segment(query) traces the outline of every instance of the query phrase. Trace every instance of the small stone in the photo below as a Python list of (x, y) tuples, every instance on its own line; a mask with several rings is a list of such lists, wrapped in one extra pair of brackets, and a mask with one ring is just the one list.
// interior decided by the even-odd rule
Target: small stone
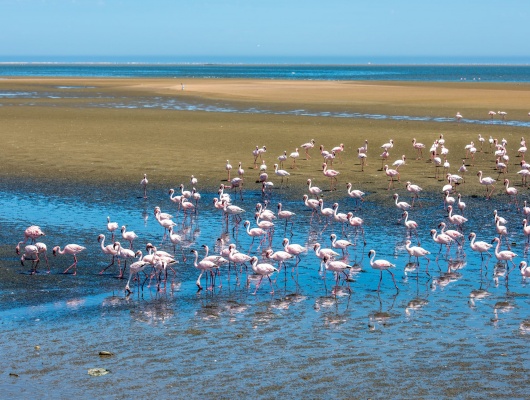
[(100, 351), (99, 354), (99, 356), (104, 357), (110, 357), (114, 355), (114, 353), (107, 351)]
[(35, 348), (36, 351), (40, 351), (40, 346), (38, 345), (36, 345)]
[(9, 373), (9, 376), (15, 377), (19, 377), (19, 375), (15, 373)]
[(107, 374), (110, 373), (110, 370), (103, 368), (90, 368), (92, 369), (88, 369), (88, 374), (92, 376), (102, 376)]

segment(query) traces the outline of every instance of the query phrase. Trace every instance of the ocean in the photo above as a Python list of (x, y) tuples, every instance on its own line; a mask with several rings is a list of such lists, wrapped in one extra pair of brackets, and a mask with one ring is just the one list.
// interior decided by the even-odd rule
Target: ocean
[(444, 64), (432, 65), (351, 65), (265, 64), (261, 65), (219, 64), (169, 64), (131, 63), (127, 64), (115, 63), (0, 63), (0, 77), (14, 76), (19, 77), (33, 76), (46, 77), (113, 77), (146, 78), (209, 78), (213, 79), (228, 78), (253, 79), (323, 80), (414, 81), (431, 81), (450, 82), (465, 81), (498, 82), (530, 82), (530, 65), (448, 65)]

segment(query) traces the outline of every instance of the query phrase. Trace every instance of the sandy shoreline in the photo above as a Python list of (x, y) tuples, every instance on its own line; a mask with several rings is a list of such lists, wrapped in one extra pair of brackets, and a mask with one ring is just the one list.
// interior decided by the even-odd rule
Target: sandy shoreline
[[(434, 167), (428, 163), (428, 147), (442, 133), (450, 152), (451, 172), (455, 173), (465, 155), (464, 146), (473, 140), (477, 142), (478, 134), (507, 139), (512, 164), (519, 163), (514, 153), (527, 129), (498, 125), (481, 125), (416, 121), (401, 121), (188, 111), (90, 107), (93, 97), (119, 99), (126, 104), (129, 99), (160, 97), (210, 104), (223, 103), (281, 110), (301, 109), (326, 111), (341, 110), (391, 115), (408, 115), (453, 117), (458, 110), (467, 118), (488, 119), (487, 113), (490, 109), (507, 111), (510, 119), (529, 119), (527, 107), (530, 102), (530, 85), (481, 83), (353, 82), (327, 82), (208, 79), (184, 80), (185, 90), (181, 90), (180, 79), (97, 79), (15, 78), (0, 81), (0, 91), (57, 92), (59, 86), (72, 86), (61, 90), (70, 97), (29, 99), (3, 97), (0, 101), (0, 138), (4, 144), (0, 150), (3, 163), (0, 176), (15, 179), (62, 179), (77, 182), (139, 182), (144, 172), (161, 184), (171, 186), (187, 183), (191, 174), (198, 176), (206, 188), (215, 188), (226, 176), (224, 169), (227, 158), (235, 168), (240, 160), (246, 171), (247, 187), (256, 188), (252, 152), (255, 146), (268, 146), (265, 158), (272, 181), (277, 182), (272, 166), (284, 150), (289, 154), (302, 144), (312, 139), (329, 149), (341, 143), (346, 144), (342, 163), (334, 166), (341, 172), (339, 186), (351, 181), (365, 190), (387, 189), (387, 181), (381, 169), (380, 145), (393, 138), (396, 144), (388, 160), (390, 164), (405, 154), (409, 163), (402, 170), (402, 181), (410, 180), (434, 191), (442, 184), (434, 178)], [(314, 178), (319, 186), (326, 187), (329, 181), (321, 174), (321, 160), (315, 147), (312, 160), (305, 161), (302, 153), (298, 169), (292, 170), (291, 185), (302, 187), (308, 177)], [(479, 154), (472, 171), (483, 169), (489, 175), (495, 166), (491, 154)], [(355, 150), (369, 139), (368, 164), (363, 173)], [(424, 159), (417, 161), (411, 142), (414, 137), (426, 145)], [(481, 189), (474, 177), (468, 180), (476, 193)]]

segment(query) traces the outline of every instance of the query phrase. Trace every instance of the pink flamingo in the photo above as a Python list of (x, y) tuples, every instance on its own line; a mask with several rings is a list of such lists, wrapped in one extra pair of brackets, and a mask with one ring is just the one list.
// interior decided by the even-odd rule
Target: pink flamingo
[[(347, 270), (351, 270), (352, 266), (342, 261), (335, 260), (329, 259), (326, 255), (322, 261), (325, 266), (325, 271), (331, 271), (335, 273), (336, 277), (336, 288), (340, 287), (339, 286), (340, 275), (343, 274), (348, 285), (348, 289), (351, 293), (351, 290), (349, 284), (349, 279), (348, 281), (349, 276), (346, 272)], [(324, 281), (326, 275), (324, 273)]]
[(385, 161), (389, 158), (390, 154), (387, 150), (384, 150), (380, 155), (382, 163), (381, 164), (381, 170), (383, 170), (383, 165)]
[(453, 240), (449, 235), (443, 233), (437, 234), (437, 232), (435, 229), (431, 229), (430, 233), (431, 233), (432, 238), (435, 243), (440, 244), (440, 249), (437, 258), (441, 252), (442, 248), (442, 245), (445, 245), (447, 249), (446, 255), (446, 257), (449, 252), (451, 244), (452, 244)]
[(280, 177), (281, 177), (281, 187), (283, 184), (284, 178), (287, 178), (287, 182), (285, 183), (288, 183), (288, 178), (289, 180), (290, 173), (282, 169), (278, 169), (278, 164), (274, 164), (274, 170), (276, 175)]
[(232, 168), (233, 168), (228, 159), (226, 163), (225, 169), (227, 172), (227, 181), (230, 182), (231, 172)]
[(360, 231), (361, 231), (363, 238), (364, 245), (367, 245), (366, 244), (363, 225), (364, 224), (364, 220), (360, 217), (354, 216), (352, 212), (350, 212), (346, 215), (348, 215), (348, 221), (349, 225), (353, 227), (355, 230), (357, 236), (359, 230)]
[(312, 185), (312, 180), (308, 178), (307, 183), (309, 192), (318, 199), (322, 192), (322, 191), (319, 187), (313, 186)]
[[(26, 245), (24, 249), (24, 253), (22, 255), (20, 259), (21, 264), (23, 267), (26, 260), (32, 260), (32, 266), (31, 273), (32, 275), (36, 273), (38, 269), (36, 269), (38, 265), (40, 260), (38, 255), (39, 251), (36, 245)], [(16, 247), (16, 253), (20, 255), (20, 245), (25, 242), (19, 242)]]
[(412, 144), (414, 149), (417, 151), (417, 160), (422, 159), (423, 157), (422, 151), (425, 147), (426, 146), (422, 143), (417, 142), (415, 138), (413, 138)]
[(463, 238), (465, 236), (464, 235), (456, 230), (451, 230), (453, 229), (446, 230), (446, 225), (444, 222), (440, 222), (438, 226), (441, 230), (440, 232), (441, 234), (445, 234), (452, 238), (453, 240), (461, 246), (459, 239)]
[(24, 239), (23, 243), (26, 243), (29, 238), (31, 243), (35, 243), (36, 239), (37, 239), (42, 236), (45, 236), (44, 232), (43, 232), (39, 226), (33, 225), (25, 229), (24, 234)]
[(266, 276), (269, 280), (271, 287), (271, 293), (274, 293), (274, 289), (272, 281), (270, 275), (279, 270), (270, 264), (266, 263), (258, 263), (258, 258), (254, 256), (250, 260), (253, 271), (257, 274), (261, 276), (254, 293), (255, 295), (261, 283), (264, 276)]
[(515, 269), (515, 264), (512, 260), (518, 255), (509, 250), (499, 251), (500, 245), (500, 239), (496, 236), (491, 243), (497, 242), (497, 244), (495, 248), (495, 257), (496, 257), (498, 261), (505, 261), (506, 265), (507, 272), (506, 277), (506, 283), (508, 280), (508, 276), (511, 271), (508, 266), (508, 261), (510, 261), (511, 262), (513, 266), (512, 271), (514, 267)]
[(476, 233), (472, 232), (471, 232), (468, 237), (471, 241), (470, 246), (473, 251), (478, 252), (481, 254), (481, 260), (483, 260), (483, 253), (487, 253), (491, 258), (492, 254), (488, 251), (492, 246), (492, 245), (486, 242), (482, 241), (476, 241)]
[(348, 182), (346, 186), (347, 188), (347, 193), (349, 196), (350, 197), (356, 200), (359, 204), (364, 201), (363, 195), (364, 197), (365, 193), (360, 190), (356, 189), (353, 189), (352, 191), (352, 183)]
[(292, 259), (295, 256), (285, 251), (277, 251), (275, 252), (271, 249), (267, 249), (265, 253), (265, 258), (270, 259), (278, 262), (278, 271), (282, 270), (281, 269), (282, 263), (286, 269), (285, 261)]
[(393, 148), (394, 143), (393, 139), (390, 139), (389, 142), (384, 144), (379, 147), (383, 148), (386, 152), (387, 151), (392, 148)]
[(147, 189), (148, 181), (147, 176), (145, 173), (144, 176), (140, 183), (143, 188), (143, 194), (144, 192), (143, 198), (146, 199), (147, 197)]
[[(480, 184), (485, 185), (486, 189), (486, 199), (490, 199), (493, 192), (495, 188), (494, 187), (494, 183), (496, 182), (493, 178), (489, 177), (487, 177), (483, 178), (483, 174), (482, 171), (478, 171), (477, 175), (479, 179)], [(488, 187), (491, 187), (491, 191), (490, 193)]]
[(134, 248), (133, 247), (133, 241), (138, 238), (138, 235), (133, 231), (126, 231), (126, 227), (125, 225), (121, 227), (121, 232), (123, 239), (129, 242), (130, 244), (130, 249)]
[[(420, 203), (419, 198), (419, 193), (424, 190), (423, 189), (417, 185), (413, 184), (409, 181), (406, 182), (406, 190), (413, 194), (412, 203), (411, 207), (412, 206), (413, 208), (415, 199), (418, 199), (418, 203)], [(421, 208), (421, 203), (420, 206)]]
[(252, 237), (252, 241), (251, 246), (252, 247), (255, 238), (258, 237), (263, 237), (267, 235), (267, 231), (259, 227), (250, 229), (250, 223), (248, 220), (244, 222), (244, 226), (246, 229), (247, 234), (251, 237)]
[(306, 195), (303, 195), (303, 200), (305, 205), (312, 210), (312, 214), (311, 219), (315, 213), (320, 207), (320, 203), (318, 200), (314, 199), (308, 199), (310, 198)]
[[(105, 239), (105, 235), (101, 233), (98, 237), (98, 241), (100, 244), (101, 249), (104, 254), (112, 256), (111, 263), (104, 268), (104, 269), (100, 271), (100, 275), (104, 273), (108, 268), (114, 264), (115, 258), (117, 254), (117, 252), (112, 244), (110, 244), (106, 246), (104, 245)], [(121, 268), (120, 270), (120, 276), (121, 274)]]
[(294, 152), (291, 153), (289, 157), (292, 158), (293, 162), (291, 166), (291, 169), (295, 169), (296, 167), (296, 159), (298, 159), (300, 155), (298, 151), (298, 148), (296, 148)]
[(53, 254), (54, 256), (66, 254), (72, 255), (74, 259), (74, 263), (67, 268), (62, 274), (66, 274), (74, 266), (74, 271), (73, 275), (76, 275), (77, 271), (77, 255), (86, 249), (86, 247), (75, 244), (67, 244), (61, 251), (60, 246), (55, 246), (53, 249)]
[(332, 243), (332, 247), (336, 249), (341, 249), (343, 255), (344, 257), (345, 249), (347, 253), (347, 248), (354, 245), (353, 243), (347, 240), (337, 239), (337, 238), (336, 234), (332, 233), (330, 237)]
[(322, 260), (326, 257), (329, 259), (333, 259), (338, 256), (340, 254), (336, 252), (330, 248), (321, 248), (321, 244), (317, 242), (317, 243), (314, 244), (313, 249), (315, 253), (316, 256)]
[(409, 261), (411, 257), (416, 257), (416, 261), (419, 265), (419, 257), (423, 257), (428, 260), (427, 261), (427, 265), (426, 269), (427, 275), (428, 273), (428, 266), (430, 262), (430, 260), (427, 256), (430, 252), (423, 248), (418, 246), (412, 246), (411, 248), (411, 242), (410, 240), (406, 240), (405, 245), (406, 251), (408, 252), (409, 256)]
[(517, 198), (518, 190), (514, 187), (510, 187), (509, 185), (509, 181), (508, 179), (504, 179), (504, 182), (505, 190), (508, 196), (510, 196), (514, 199), (511, 201), (513, 201), (517, 208), (518, 211), (519, 209)]
[(112, 237), (111, 236), (111, 241), (114, 242), (114, 238), (115, 232), (119, 227), (118, 223), (116, 222), (111, 222), (110, 216), (108, 216), (107, 219), (107, 230), (111, 233)]
[[(122, 247), (120, 242), (115, 242), (113, 246), (117, 254), (116, 255), (118, 258), (118, 264), (120, 268), (120, 273), (119, 278), (122, 278), (127, 266), (127, 260), (130, 259), (134, 259), (136, 256), (134, 251), (130, 249), (127, 249)], [(121, 262), (122, 258), (124, 261), (124, 267), (122, 271), (121, 267)]]
[(386, 175), (386, 176), (390, 178), (389, 186), (388, 186), (387, 190), (390, 190), (391, 185), (393, 188), (394, 178), (397, 177), (397, 180), (400, 181), (400, 175), (398, 171), (393, 169), (390, 169), (387, 164), (384, 167), (384, 171)]
[(311, 138), (310, 142), (302, 144), (300, 147), (302, 147), (305, 151), (306, 156), (306, 160), (310, 159), (311, 157), (309, 154), (309, 150), (315, 147), (315, 140)]
[(288, 222), (291, 222), (291, 230), (294, 223), (291, 220), (296, 214), (293, 212), (287, 210), (283, 210), (282, 207), (282, 203), (278, 203), (278, 218), (280, 219), (284, 219), (285, 221), (285, 230)]
[(374, 260), (377, 253), (373, 249), (368, 252), (368, 257), (370, 257), (370, 265), (372, 268), (380, 271), (380, 278), (378, 287), (377, 291), (379, 292), (382, 279), (382, 273), (384, 270), (388, 271), (391, 275), (396, 289), (399, 291), (399, 289), (395, 281), (394, 274), (388, 269), (396, 266), (385, 259)]
[(280, 168), (283, 168), (283, 163), (287, 160), (288, 156), (287, 155), (287, 151), (284, 151), (284, 153), (278, 157)]
[(523, 232), (527, 239), (527, 241), (526, 239), (527, 245), (530, 241), (530, 226), (527, 225), (527, 219), (523, 219)]
[(328, 167), (327, 163), (323, 163), (322, 165), (323, 169), (323, 173), (326, 177), (330, 178), (330, 191), (334, 190), (334, 186), (333, 183), (335, 180), (335, 185), (337, 182), (337, 176), (341, 173), (337, 171), (332, 169), (328, 169)]
[(457, 215), (459, 214), (454, 215), (452, 214), (453, 208), (450, 204), (449, 206), (448, 204), (447, 209), (449, 212), (448, 218), (451, 223), (455, 225), (461, 229), (463, 224), (468, 221), (467, 218), (466, 218), (461, 215)]
[[(338, 156), (339, 157), (339, 161), (342, 163), (341, 157), (341, 153), (344, 152), (344, 144), (342, 143), (339, 144), (341, 145), (332, 148), (332, 153)], [(359, 149), (360, 152), (366, 154), (367, 152), (367, 146), (368, 142), (369, 141), (365, 140), (365, 145)]]
[[(135, 274), (138, 278), (139, 277), (139, 273), (144, 271), (146, 267), (151, 265), (150, 262), (143, 260), (142, 251), (138, 251), (135, 253), (138, 260), (133, 263), (129, 267), (129, 277), (124, 290), (128, 293), (132, 293), (129, 285), (132, 278)], [(140, 286), (139, 279), (138, 280), (138, 286)], [(146, 279), (148, 277), (146, 274)], [(145, 284), (145, 279), (144, 282)]]
[(200, 280), (204, 272), (209, 272), (212, 276), (212, 290), (213, 288), (213, 270), (217, 268), (218, 270), (219, 266), (217, 264), (209, 260), (204, 260), (198, 261), (198, 251), (194, 250), (189, 251), (195, 255), (195, 259), (193, 264), (195, 268), (196, 268), (201, 271), (196, 282), (196, 284), (198, 287), (198, 291), (202, 290), (203, 289), (200, 283)]
[(300, 255), (300, 254), (305, 253), (307, 252), (307, 248), (295, 243), (291, 244), (290, 245), (289, 240), (288, 238), (284, 238), (282, 244), (284, 247), (284, 251), (296, 257), (297, 260), (296, 265), (296, 267), (301, 260)]
[(395, 167), (397, 171), (401, 166), (405, 165), (406, 161), (406, 156), (404, 155), (402, 155), (402, 157), (394, 162), (392, 165), (394, 167)]

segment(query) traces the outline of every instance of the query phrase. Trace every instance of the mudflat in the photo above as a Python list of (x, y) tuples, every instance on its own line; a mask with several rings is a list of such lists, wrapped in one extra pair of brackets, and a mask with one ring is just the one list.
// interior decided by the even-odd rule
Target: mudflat
[[(152, 182), (169, 187), (188, 182), (192, 173), (201, 183), (201, 188), (212, 189), (228, 177), (225, 168), (228, 159), (233, 166), (232, 177), (237, 176), (237, 165), (242, 161), (246, 188), (256, 188), (259, 168), (255, 168), (252, 152), (256, 146), (266, 146), (265, 160), (270, 179), (278, 187), (280, 179), (274, 175), (273, 166), (284, 151), (289, 155), (298, 147), (300, 155), (293, 170), (291, 158), (282, 167), (290, 173), (289, 185), (294, 188), (303, 187), (309, 177), (319, 186), (327, 188), (330, 180), (323, 176), (319, 145), (327, 151), (343, 142), (345, 150), (330, 168), (339, 170), (338, 187), (343, 188), (348, 181), (360, 189), (375, 192), (388, 189), (388, 180), (382, 168), (406, 155), (406, 164), (399, 169), (401, 182), (412, 181), (427, 190), (439, 190), (443, 184), (443, 167), (435, 168), (429, 157), (429, 148), (442, 134), (448, 149), (449, 172), (456, 174), (463, 161), (467, 166), (466, 184), (468, 194), (483, 194), (476, 175), (479, 169), (495, 178), (503, 179), (496, 170), (495, 157), (487, 138), (507, 139), (510, 158), (507, 177), (519, 183), (517, 149), (529, 128), (501, 124), (497, 115), (490, 124), (488, 111), (505, 110), (507, 120), (529, 120), (530, 85), (471, 82), (451, 83), (391, 82), (284, 81), (214, 79), (185, 80), (183, 91), (180, 79), (120, 79), (14, 78), (0, 80), (0, 92), (10, 93), (0, 99), (0, 156), (2, 160), (0, 176), (5, 179), (44, 180), (65, 180), (90, 183), (118, 182), (138, 184), (145, 173)], [(310, 113), (363, 113), (371, 115), (450, 118), (450, 122), (438, 122), (431, 120), (351, 118), (281, 114), (293, 110), (304, 110)], [(183, 109), (165, 109), (156, 105), (169, 99), (191, 105)], [(368, 156), (363, 171), (357, 151), (368, 140)], [(381, 160), (381, 144), (394, 140), (394, 145), (387, 160)], [(312, 139), (316, 142), (308, 161), (300, 145)], [(466, 158), (465, 146), (473, 141), (478, 150), (474, 159)], [(421, 160), (412, 145), (413, 138), (426, 145)], [(457, 112), (480, 123), (458, 122), (454, 117)], [(197, 104), (212, 107), (212, 111), (192, 111)], [(481, 153), (478, 134), (485, 138)], [(35, 95), (23, 97), (13, 93), (30, 93)], [(435, 180), (436, 169), (441, 176)]]

